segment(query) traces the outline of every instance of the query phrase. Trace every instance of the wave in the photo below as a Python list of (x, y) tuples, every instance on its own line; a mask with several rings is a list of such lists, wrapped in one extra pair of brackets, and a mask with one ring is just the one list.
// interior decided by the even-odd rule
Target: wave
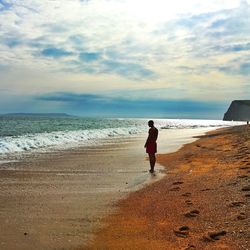
[[(143, 125), (139, 125), (131, 127), (108, 128), (104, 129), (76, 130), (78, 131), (61, 131), (46, 133), (29, 134), (18, 136), (6, 136), (0, 138), (0, 154), (10, 154), (14, 153), (38, 150), (45, 150), (49, 148), (62, 149), (86, 145), (94, 145), (100, 143), (102, 139), (114, 137), (128, 136), (138, 134), (143, 132), (147, 132), (147, 128), (143, 121)], [(227, 122), (212, 120), (195, 120), (161, 119), (156, 119), (155, 122), (156, 127), (163, 129), (179, 129), (190, 128), (215, 127), (222, 127), (236, 125), (243, 123), (237, 123)]]
[(160, 127), (163, 129), (176, 129), (195, 128), (203, 128), (212, 127), (210, 128), (217, 127), (224, 127), (231, 126), (242, 125), (242, 122), (232, 122), (228, 121), (212, 120), (203, 120), (185, 119), (168, 119), (170, 120), (165, 120), (167, 121), (166, 125)]
[(0, 139), (0, 154), (12, 153), (19, 152), (23, 152), (38, 149), (52, 147), (61, 148), (59, 149), (71, 147), (78, 145), (83, 145), (96, 144), (102, 139), (113, 137), (131, 135), (140, 133), (139, 128), (131, 127), (132, 128), (97, 129), (89, 130), (67, 131), (55, 132), (47, 133), (31, 134), (19, 136), (11, 137), (4, 137)]

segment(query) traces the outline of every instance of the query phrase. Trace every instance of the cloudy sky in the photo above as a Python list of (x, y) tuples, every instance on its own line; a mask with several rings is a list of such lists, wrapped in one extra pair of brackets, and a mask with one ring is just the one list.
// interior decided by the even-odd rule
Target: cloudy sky
[(235, 99), (249, 99), (250, 93), (250, 1), (230, 0), (156, 0), (152, 1), (140, 0), (0, 0), (0, 113), (17, 112), (64, 112), (87, 116), (112, 116), (200, 118), (208, 118), (221, 119), (231, 101)]

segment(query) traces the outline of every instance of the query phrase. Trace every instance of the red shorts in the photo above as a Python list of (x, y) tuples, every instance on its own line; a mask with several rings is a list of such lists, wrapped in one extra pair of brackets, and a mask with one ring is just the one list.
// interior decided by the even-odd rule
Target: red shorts
[(151, 154), (155, 154), (157, 151), (157, 143), (155, 142), (148, 142), (146, 149), (146, 153)]

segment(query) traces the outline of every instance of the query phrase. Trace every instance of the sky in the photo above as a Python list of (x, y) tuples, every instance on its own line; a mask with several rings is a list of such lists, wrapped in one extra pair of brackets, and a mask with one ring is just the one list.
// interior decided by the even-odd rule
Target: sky
[(250, 95), (250, 0), (174, 0), (156, 0), (152, 1), (138, 0), (0, 0), (0, 113), (21, 112), (65, 112), (71, 114), (85, 116), (143, 117), (221, 119), (232, 100), (247, 100)]

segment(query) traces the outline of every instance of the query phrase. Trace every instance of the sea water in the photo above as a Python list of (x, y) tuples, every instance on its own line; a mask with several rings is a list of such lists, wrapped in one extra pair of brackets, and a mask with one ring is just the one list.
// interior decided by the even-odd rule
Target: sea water
[[(127, 136), (129, 137), (144, 133), (148, 130), (147, 123), (148, 119), (124, 118), (117, 119), (105, 118), (88, 118), (65, 116), (66, 117), (50, 116), (0, 116), (0, 155), (11, 155), (24, 152), (31, 152), (37, 150), (49, 151), (55, 149), (64, 149), (88, 145), (98, 145), (108, 138), (115, 138)], [(154, 119), (156, 127), (160, 129), (180, 129), (191, 128), (222, 127), (236, 125), (241, 123), (227, 122), (219, 120), (163, 119)]]

